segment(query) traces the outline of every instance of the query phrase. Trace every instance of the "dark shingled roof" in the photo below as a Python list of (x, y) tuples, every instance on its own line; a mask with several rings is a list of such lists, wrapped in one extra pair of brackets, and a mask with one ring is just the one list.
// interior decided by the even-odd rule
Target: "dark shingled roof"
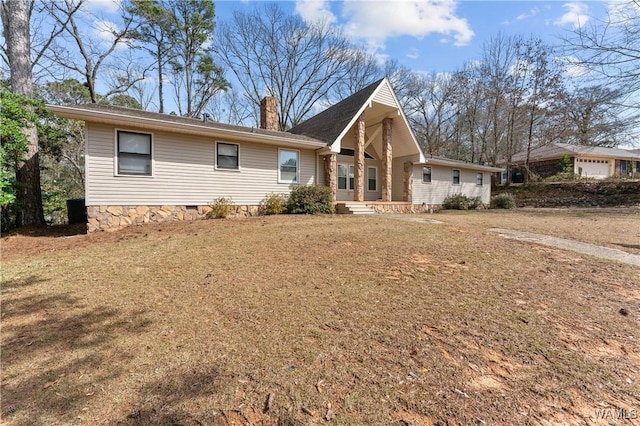
[(179, 116), (169, 114), (152, 112), (129, 108), (112, 106), (90, 103), (87, 104), (73, 105), (68, 105), (65, 107), (81, 110), (91, 110), (109, 113), (126, 115), (143, 119), (151, 119), (180, 124), (184, 124), (197, 125), (214, 129), (226, 130), (271, 136), (275, 136), (288, 139), (292, 141), (300, 141), (321, 142), (303, 135), (291, 134), (287, 132), (267, 130), (263, 129), (234, 125), (212, 121), (205, 122), (200, 119)]
[(289, 133), (302, 135), (323, 141), (328, 144), (332, 144), (378, 87), (384, 79), (381, 79), (368, 86), (311, 118), (290, 129)]

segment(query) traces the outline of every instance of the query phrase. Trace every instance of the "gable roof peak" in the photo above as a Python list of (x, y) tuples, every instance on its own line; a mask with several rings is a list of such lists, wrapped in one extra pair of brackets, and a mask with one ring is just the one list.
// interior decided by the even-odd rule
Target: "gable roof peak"
[(303, 135), (321, 140), (331, 145), (340, 135), (356, 115), (365, 105), (384, 81), (388, 82), (387, 78), (383, 77), (312, 117), (288, 130), (290, 133)]

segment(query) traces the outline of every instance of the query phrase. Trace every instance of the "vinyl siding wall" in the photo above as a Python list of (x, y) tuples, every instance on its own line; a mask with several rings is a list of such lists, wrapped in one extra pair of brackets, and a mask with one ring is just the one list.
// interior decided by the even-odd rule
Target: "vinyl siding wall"
[[(87, 206), (108, 205), (205, 205), (219, 197), (231, 197), (234, 203), (240, 205), (257, 205), (269, 192), (288, 193), (295, 185), (278, 183), (278, 146), (243, 142), (239, 143), (239, 154), (240, 170), (215, 170), (215, 140), (204, 137), (183, 135), (165, 132), (152, 132), (152, 172), (152, 176), (115, 176), (116, 130), (115, 126), (87, 123), (86, 192), (86, 202)], [(316, 173), (316, 154), (314, 150), (299, 149), (300, 184), (314, 184)], [(142, 132), (137, 129), (117, 128), (124, 131)], [(233, 139), (219, 141), (233, 143)]]
[(483, 186), (476, 185), (476, 177), (477, 171), (460, 169), (460, 185), (454, 185), (452, 175), (454, 167), (449, 167), (432, 165), (432, 178), (431, 183), (424, 183), (422, 180), (422, 171), (423, 165), (414, 165), (413, 172), (413, 204), (419, 204), (424, 203), (428, 205), (441, 205), (446, 197), (461, 193), (469, 197), (480, 197), (483, 203), (488, 204), (490, 201), (491, 188), (490, 187), (490, 173), (483, 171)]

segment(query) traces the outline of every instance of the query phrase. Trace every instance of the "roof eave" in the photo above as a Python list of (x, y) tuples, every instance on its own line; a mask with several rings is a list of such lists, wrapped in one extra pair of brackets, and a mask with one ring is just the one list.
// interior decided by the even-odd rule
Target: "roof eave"
[(227, 138), (240, 141), (293, 146), (314, 149), (326, 148), (326, 143), (318, 140), (303, 140), (280, 136), (238, 130), (217, 128), (209, 126), (187, 123), (178, 123), (147, 117), (136, 116), (113, 112), (85, 109), (74, 106), (47, 105), (47, 108), (59, 116), (67, 118), (90, 122), (96, 122), (119, 125), (128, 125), (139, 127), (151, 126), (157, 129), (178, 133), (187, 133), (197, 135)]
[(444, 166), (465, 169), (478, 170), (490, 172), (500, 172), (504, 170), (504, 168), (494, 167), (490, 166), (486, 166), (472, 163), (459, 163), (454, 161), (450, 161), (438, 159), (427, 159), (418, 163), (413, 164), (433, 165)]

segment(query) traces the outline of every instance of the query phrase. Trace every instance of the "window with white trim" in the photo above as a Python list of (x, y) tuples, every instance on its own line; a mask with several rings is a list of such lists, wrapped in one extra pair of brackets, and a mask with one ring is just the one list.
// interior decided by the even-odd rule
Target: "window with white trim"
[(344, 164), (338, 164), (337, 168), (338, 184), (338, 189), (341, 190), (346, 190), (347, 188), (348, 176), (348, 166)]
[(424, 166), (422, 169), (422, 182), (425, 183), (431, 183), (432, 179), (432, 168), (429, 166)]
[(133, 175), (152, 176), (152, 134), (140, 133), (117, 130), (117, 174), (122, 175)]
[(352, 164), (339, 163), (337, 166), (338, 186), (338, 190), (354, 190), (354, 165)]
[(283, 149), (279, 149), (279, 168), (278, 183), (299, 183), (299, 151)]
[(456, 185), (460, 184), (460, 170), (456, 169), (453, 169), (452, 172), (452, 182), (455, 186)]
[(216, 168), (218, 169), (239, 170), (239, 144), (216, 142)]
[(479, 186), (483, 186), (483, 173), (479, 172), (477, 172), (476, 177), (476, 184)]
[(377, 191), (377, 168), (375, 167), (368, 167), (367, 177), (368, 179), (368, 183), (367, 187), (368, 191)]
[(353, 190), (355, 186), (354, 181), (354, 172), (354, 165), (349, 165), (349, 190)]

